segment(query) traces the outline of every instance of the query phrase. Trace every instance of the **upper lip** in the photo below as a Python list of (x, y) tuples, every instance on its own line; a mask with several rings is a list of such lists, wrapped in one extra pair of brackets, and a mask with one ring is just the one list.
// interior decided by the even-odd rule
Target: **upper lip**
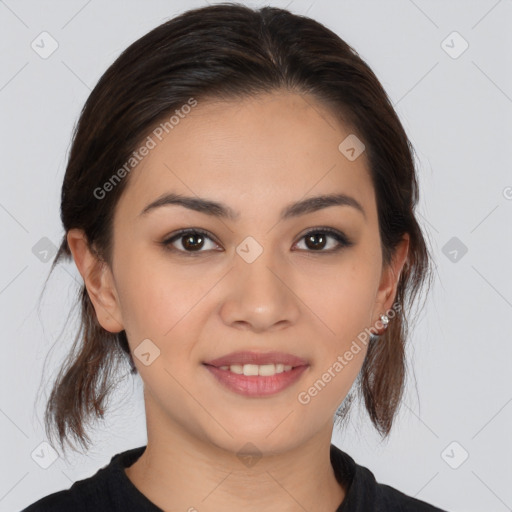
[(242, 365), (247, 364), (263, 365), (266, 364), (280, 364), (289, 365), (293, 367), (299, 366), (308, 365), (307, 361), (291, 354), (280, 352), (266, 352), (266, 353), (246, 351), (238, 351), (206, 362), (203, 364), (211, 365), (216, 367), (233, 365), (238, 364)]

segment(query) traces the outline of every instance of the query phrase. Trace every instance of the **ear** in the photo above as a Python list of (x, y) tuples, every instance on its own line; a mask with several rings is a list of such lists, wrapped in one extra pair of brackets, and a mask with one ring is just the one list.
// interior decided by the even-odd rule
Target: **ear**
[(84, 281), (89, 296), (95, 310), (98, 321), (103, 328), (110, 332), (119, 332), (124, 330), (119, 302), (111, 270), (107, 263), (96, 256), (91, 250), (86, 236), (82, 229), (72, 229), (67, 232), (67, 241), (77, 267)]
[(409, 247), (409, 234), (405, 233), (401, 241), (396, 248), (391, 262), (386, 266), (383, 269), (374, 307), (371, 318), (372, 330), (382, 331), (381, 326), (380, 316), (391, 309), (395, 299), (400, 275), (407, 258)]

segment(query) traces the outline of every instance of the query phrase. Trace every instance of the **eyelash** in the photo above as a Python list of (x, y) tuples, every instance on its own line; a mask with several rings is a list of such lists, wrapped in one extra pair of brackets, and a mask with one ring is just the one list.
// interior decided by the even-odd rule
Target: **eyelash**
[[(308, 231), (299, 239), (301, 240), (313, 234), (327, 234), (336, 240), (339, 244), (336, 248), (327, 250), (300, 250), (314, 254), (316, 253), (321, 254), (332, 254), (337, 252), (344, 248), (350, 247), (355, 244), (347, 238), (343, 233), (331, 228), (325, 227), (320, 227)], [(161, 244), (166, 250), (188, 256), (198, 256), (202, 253), (207, 252), (202, 250), (192, 251), (177, 249), (171, 245), (175, 241), (187, 235), (193, 234), (200, 235), (209, 239), (219, 245), (209, 233), (201, 229), (191, 228), (187, 228), (177, 232), (170, 237), (161, 242)]]

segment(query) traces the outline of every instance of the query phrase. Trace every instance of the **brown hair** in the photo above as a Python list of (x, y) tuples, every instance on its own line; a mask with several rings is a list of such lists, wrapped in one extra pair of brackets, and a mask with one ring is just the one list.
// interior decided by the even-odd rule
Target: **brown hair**
[[(72, 259), (65, 234), (72, 228), (81, 228), (98, 257), (110, 265), (113, 212), (130, 176), (126, 175), (100, 200), (96, 191), (122, 167), (153, 128), (190, 100), (247, 98), (261, 93), (280, 90), (310, 95), (350, 126), (365, 145), (376, 196), (383, 261), (387, 265), (405, 232), (410, 236), (409, 254), (399, 279), (395, 301), (400, 307), (385, 333), (378, 338), (372, 336), (358, 381), (371, 421), (384, 438), (388, 435), (401, 398), (405, 379), (405, 343), (407, 336), (406, 309), (411, 306), (430, 272), (430, 259), (425, 241), (414, 214), (418, 193), (412, 147), (388, 97), (374, 73), (352, 48), (333, 32), (314, 20), (273, 6), (254, 9), (238, 4), (225, 3), (190, 10), (160, 25), (130, 45), (104, 73), (86, 101), (75, 129), (61, 193), (61, 218), (65, 232), (50, 271), (64, 258)], [(81, 324), (70, 353), (55, 379), (45, 410), (45, 429), (50, 440), (56, 431), (61, 448), (71, 435), (85, 447), (90, 443), (85, 427), (88, 422), (103, 417), (105, 402), (114, 385), (113, 378), (119, 368), (128, 363), (131, 374), (136, 372), (125, 332), (109, 333), (100, 326), (84, 285), (78, 297), (81, 314)]]

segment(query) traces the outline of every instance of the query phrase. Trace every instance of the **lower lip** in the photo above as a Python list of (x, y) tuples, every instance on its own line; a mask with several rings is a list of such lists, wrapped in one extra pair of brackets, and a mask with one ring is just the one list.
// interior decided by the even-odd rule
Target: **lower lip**
[(276, 374), (272, 376), (246, 376), (242, 374), (238, 374), (209, 365), (204, 365), (216, 378), (222, 384), (232, 391), (241, 395), (253, 397), (262, 397), (276, 394), (290, 386), (298, 380), (302, 374), (308, 367), (307, 365), (294, 367), (289, 371)]

